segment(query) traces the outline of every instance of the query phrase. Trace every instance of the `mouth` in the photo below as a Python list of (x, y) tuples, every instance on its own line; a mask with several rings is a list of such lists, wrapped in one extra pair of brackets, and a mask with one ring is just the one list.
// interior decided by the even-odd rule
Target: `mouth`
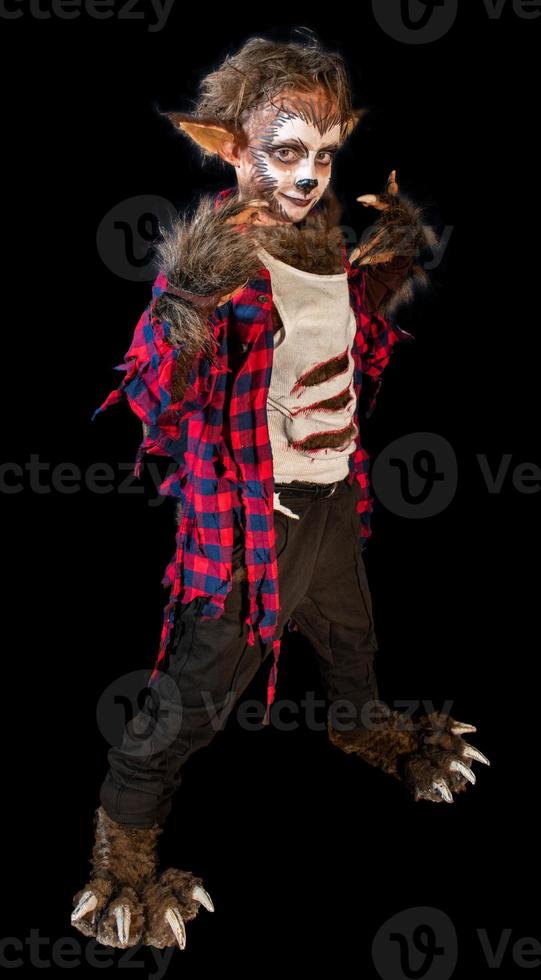
[(299, 198), (293, 197), (282, 193), (279, 195), (292, 204), (299, 207), (305, 208), (309, 206), (315, 202), (316, 198), (313, 197), (308, 199), (304, 198)]

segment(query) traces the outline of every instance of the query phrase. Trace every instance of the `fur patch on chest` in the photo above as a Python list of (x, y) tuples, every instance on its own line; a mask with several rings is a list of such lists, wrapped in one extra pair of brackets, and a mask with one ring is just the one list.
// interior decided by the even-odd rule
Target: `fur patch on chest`
[(338, 223), (340, 216), (340, 207), (334, 196), (326, 194), (321, 200), (321, 207), (309, 214), (301, 223), (285, 225), (254, 225), (250, 227), (250, 236), (274, 257), (300, 270), (320, 275), (339, 274), (344, 272), (343, 254), (342, 250), (344, 242), (342, 232)]

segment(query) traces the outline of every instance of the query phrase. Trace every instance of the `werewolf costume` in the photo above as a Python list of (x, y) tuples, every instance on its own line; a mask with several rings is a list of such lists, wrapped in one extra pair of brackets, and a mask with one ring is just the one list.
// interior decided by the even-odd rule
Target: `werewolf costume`
[(333, 744), (396, 777), (419, 799), (453, 802), (453, 795), (475, 781), (471, 761), (489, 762), (461, 737), (476, 728), (435, 713), (412, 722), (380, 701), (373, 666), (377, 645), (362, 551), (371, 532), (368, 457), (360, 442), (360, 419), (371, 414), (393, 344), (413, 338), (391, 319), (400, 302), (412, 298), (412, 282), (425, 277), (415, 258), (433, 239), (417, 208), (399, 192), (394, 170), (383, 193), (357, 198), (381, 213), (362, 242), (348, 257), (338, 223), (340, 210), (329, 186), (332, 157), (363, 115), (352, 108), (342, 60), (314, 45), (279, 44), (255, 38), (204, 80), (196, 114), (170, 113), (169, 119), (204, 150), (237, 167), (237, 186), (199, 202), (192, 217), (180, 218), (158, 247), (161, 270), (121, 368), (126, 377), (96, 412), (125, 398), (144, 426), (135, 469), (138, 476), (145, 453), (170, 457), (178, 466), (159, 489), (178, 498), (176, 548), (163, 582), (170, 587), (159, 650), (144, 708), (126, 727), (122, 746), (109, 751), (110, 768), (101, 787), (90, 880), (74, 897), (73, 926), (108, 946), (185, 946), (185, 922), (213, 904), (200, 879), (184, 870), (157, 871), (157, 845), (185, 759), (212, 738), (265, 659), (272, 653), (265, 723), (274, 697), (281, 635), (285, 626), (303, 631), (313, 645), (329, 702), (328, 733)]

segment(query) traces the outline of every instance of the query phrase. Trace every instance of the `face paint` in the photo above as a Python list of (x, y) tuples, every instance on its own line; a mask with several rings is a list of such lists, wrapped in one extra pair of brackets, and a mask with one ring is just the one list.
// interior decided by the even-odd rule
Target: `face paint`
[(264, 106), (251, 112), (245, 126), (248, 136), (248, 145), (241, 151), (238, 179), (241, 192), (257, 197), (262, 197), (269, 202), (268, 219), (291, 222), (302, 221), (324, 192), (330, 180), (333, 157), (343, 140), (343, 123), (336, 105), (325, 94), (315, 95), (284, 93)]

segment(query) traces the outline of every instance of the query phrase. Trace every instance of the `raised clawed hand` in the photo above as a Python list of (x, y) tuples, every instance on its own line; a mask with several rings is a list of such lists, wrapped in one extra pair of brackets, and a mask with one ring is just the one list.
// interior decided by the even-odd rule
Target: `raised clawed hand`
[[(359, 265), (380, 264), (390, 261), (395, 255), (395, 251), (378, 251), (378, 247), (387, 233), (384, 227), (368, 241), (353, 250), (349, 257), (351, 263), (355, 262)], [(396, 169), (393, 169), (388, 178), (384, 194), (367, 194), (359, 196), (356, 200), (365, 207), (372, 207), (381, 212), (388, 210), (392, 204), (392, 197), (397, 197), (399, 188), (396, 178)]]

